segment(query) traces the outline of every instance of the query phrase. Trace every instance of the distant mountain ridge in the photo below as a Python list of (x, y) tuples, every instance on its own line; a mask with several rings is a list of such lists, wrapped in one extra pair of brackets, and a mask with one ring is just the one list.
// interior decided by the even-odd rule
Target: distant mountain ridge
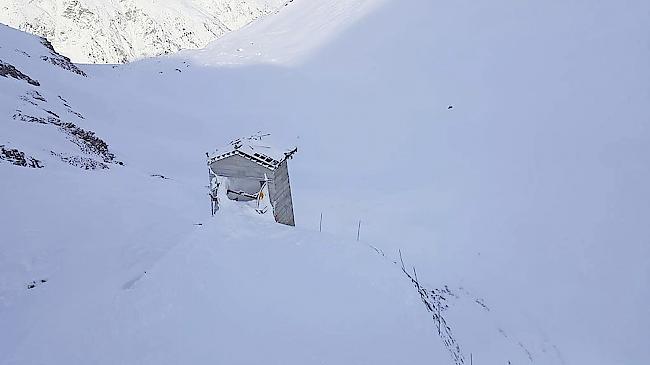
[(70, 58), (77, 63), (123, 63), (142, 58), (171, 53), (184, 49), (202, 48), (211, 41), (232, 30), (241, 28), (256, 18), (275, 11), (286, 4), (287, 0), (110, 0), (103, 1), (92, 0), (0, 0), (0, 23), (47, 38), (58, 52)]

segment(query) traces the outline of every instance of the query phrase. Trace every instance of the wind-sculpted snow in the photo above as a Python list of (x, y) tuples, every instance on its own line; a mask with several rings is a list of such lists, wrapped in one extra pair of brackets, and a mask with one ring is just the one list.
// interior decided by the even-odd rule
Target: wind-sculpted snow
[(240, 28), (257, 18), (275, 11), (288, 2), (284, 0), (170, 0), (159, 1), (141, 0), (111, 1), (77, 0), (44, 0), (38, 1), (0, 0), (0, 22), (37, 35), (47, 38), (59, 52), (72, 58), (77, 63), (121, 63), (140, 58), (170, 53), (189, 48), (200, 48), (227, 32)]

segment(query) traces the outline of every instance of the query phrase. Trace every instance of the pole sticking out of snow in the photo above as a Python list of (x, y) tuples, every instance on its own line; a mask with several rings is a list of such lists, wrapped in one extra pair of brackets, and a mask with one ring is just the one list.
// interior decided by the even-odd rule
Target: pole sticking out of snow
[(401, 249), (398, 249), (399, 256), (401, 264), (402, 271), (406, 273), (404, 262), (402, 256)]
[(360, 230), (361, 224), (361, 220), (359, 220), (358, 225), (357, 237), (357, 241), (359, 241), (360, 237)]
[(319, 230), (319, 232), (322, 232), (322, 224), (323, 214), (321, 211), (320, 215)]

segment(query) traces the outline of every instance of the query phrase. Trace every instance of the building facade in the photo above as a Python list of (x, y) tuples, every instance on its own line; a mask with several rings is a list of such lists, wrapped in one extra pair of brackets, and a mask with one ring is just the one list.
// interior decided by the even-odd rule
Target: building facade
[(217, 191), (223, 188), (229, 200), (244, 201), (261, 200), (265, 198), (264, 191), (268, 191), (268, 199), (272, 208), (275, 221), (286, 225), (295, 226), (295, 222), (288, 168), (288, 161), (297, 152), (297, 148), (282, 150), (278, 150), (262, 145), (260, 135), (232, 141), (228, 146), (220, 149), (213, 155), (208, 157), (208, 164), (211, 182), (210, 186), (213, 203), (213, 214), (218, 207)]

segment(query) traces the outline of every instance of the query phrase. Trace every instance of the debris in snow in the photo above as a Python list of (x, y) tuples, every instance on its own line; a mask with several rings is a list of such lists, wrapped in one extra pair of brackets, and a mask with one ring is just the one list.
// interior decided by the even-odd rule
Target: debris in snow
[(31, 56), (27, 53), (26, 52), (19, 49), (15, 49), (15, 52), (23, 55), (29, 58), (31, 58)]
[[(451, 326), (443, 314), (449, 309), (452, 300), (462, 300), (469, 299), (486, 311), (490, 311), (489, 307), (485, 304), (483, 299), (479, 298), (472, 298), (471, 294), (460, 286), (456, 291), (452, 291), (446, 284), (441, 288), (430, 290), (422, 286), (418, 279), (414, 266), (412, 274), (406, 269), (400, 249), (399, 254), (399, 264), (396, 260), (391, 262), (401, 266), (401, 270), (412, 283), (418, 291), (421, 299), (427, 309), (428, 312), (432, 313), (432, 317), (436, 326), (438, 334), (443, 341), (444, 345), (451, 355), (452, 359), (456, 365), (464, 365), (466, 362), (465, 357), (458, 343), (453, 335)], [(525, 347), (521, 341), (516, 341), (517, 344), (524, 352), (531, 362), (534, 361), (531, 352)], [(498, 328), (498, 331), (503, 337), (508, 338), (503, 329)], [(375, 249), (378, 253), (383, 255), (383, 253)]]
[[(466, 364), (465, 356), (453, 335), (451, 325), (443, 314), (449, 309), (453, 300), (464, 300), (469, 299), (487, 312), (491, 311), (482, 298), (473, 298), (468, 291), (461, 287), (453, 292), (446, 284), (441, 288), (430, 290), (422, 286), (418, 279), (415, 267), (413, 267), (413, 274), (406, 270), (400, 250), (400, 262), (394, 261), (392, 262), (401, 266), (401, 270), (412, 283), (418, 291), (422, 301), (426, 307), (428, 312), (432, 313), (432, 317), (436, 326), (438, 334), (443, 341), (444, 345), (451, 355), (452, 359), (456, 365), (462, 365)], [(516, 345), (523, 351), (528, 359), (533, 363), (533, 355), (521, 341), (513, 340)], [(504, 338), (509, 339), (502, 327), (497, 330)], [(383, 254), (375, 249), (378, 253)]]
[(161, 174), (152, 174), (149, 176), (154, 177), (155, 177), (166, 180), (169, 180), (169, 178)]
[(448, 110), (453, 109), (453, 105), (449, 105), (447, 108)]
[(40, 279), (42, 280), (35, 281), (31, 281), (31, 282), (27, 284), (27, 289), (32, 289), (38, 286), (47, 282), (47, 279)]
[(476, 300), (475, 298), (475, 303), (476, 303), (482, 307), (487, 311), (490, 311), (490, 308), (485, 304), (483, 299), (479, 298), (477, 298)]

